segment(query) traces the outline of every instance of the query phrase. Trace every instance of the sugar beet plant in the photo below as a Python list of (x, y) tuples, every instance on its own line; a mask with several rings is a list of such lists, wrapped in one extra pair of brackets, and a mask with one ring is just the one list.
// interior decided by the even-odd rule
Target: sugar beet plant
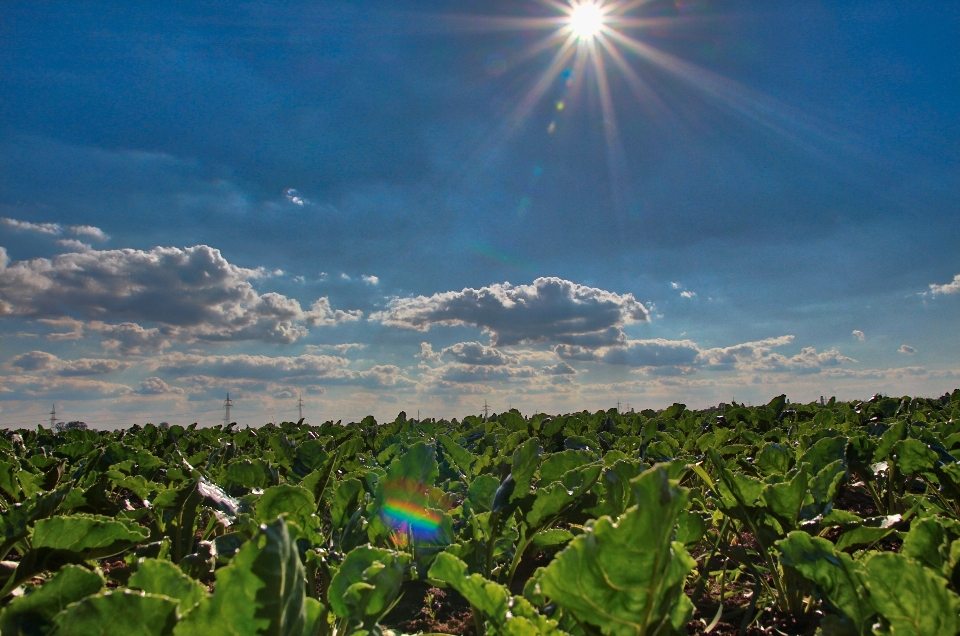
[(417, 601), (417, 589), (458, 598), (468, 618), (460, 630), (493, 635), (660, 635), (719, 632), (951, 635), (960, 629), (960, 395), (960, 390), (939, 400), (876, 397), (865, 402), (790, 405), (782, 395), (763, 407), (728, 406), (693, 412), (678, 404), (665, 410), (623, 414), (613, 411), (524, 418), (515, 410), (489, 419), (411, 421), (402, 412), (393, 423), (287, 423), (255, 429), (138, 426), (113, 433), (84, 430), (7, 432), (0, 440), (0, 635), (192, 636), (209, 634), (295, 636), (400, 633), (410, 624), (396, 605)]

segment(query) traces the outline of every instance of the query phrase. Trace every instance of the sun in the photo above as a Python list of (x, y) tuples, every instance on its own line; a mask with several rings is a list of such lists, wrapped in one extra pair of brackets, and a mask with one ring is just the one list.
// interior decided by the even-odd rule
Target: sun
[(599, 6), (591, 2), (583, 2), (575, 7), (570, 16), (570, 21), (569, 26), (575, 36), (581, 40), (588, 40), (598, 36), (604, 25), (604, 15)]

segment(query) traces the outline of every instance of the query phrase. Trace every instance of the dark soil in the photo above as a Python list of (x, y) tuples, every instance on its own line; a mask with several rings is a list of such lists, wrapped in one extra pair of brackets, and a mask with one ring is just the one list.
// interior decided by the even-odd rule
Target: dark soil
[(475, 632), (470, 604), (458, 593), (451, 589), (442, 590), (422, 581), (411, 581), (404, 584), (401, 599), (391, 612), (382, 620), (382, 624), (407, 633), (441, 633), (473, 636)]
[(835, 501), (835, 508), (846, 510), (858, 515), (863, 518), (878, 516), (879, 512), (873, 499), (868, 493), (864, 487), (852, 485), (842, 487)]

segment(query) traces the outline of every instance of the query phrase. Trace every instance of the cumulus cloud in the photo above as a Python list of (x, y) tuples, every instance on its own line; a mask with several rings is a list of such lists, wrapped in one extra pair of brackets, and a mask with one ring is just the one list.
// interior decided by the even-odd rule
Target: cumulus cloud
[(854, 330), (853, 329), (852, 334), (855, 338), (861, 342), (865, 340), (865, 333), (859, 330)]
[(493, 347), (489, 347), (477, 342), (462, 342), (441, 350), (440, 356), (449, 358), (459, 363), (470, 365), (481, 365), (504, 366), (513, 362), (514, 358)]
[(142, 381), (139, 390), (135, 392), (142, 395), (182, 395), (185, 393), (183, 389), (169, 385), (161, 379), (157, 377), (149, 377)]
[(71, 233), (79, 236), (83, 236), (97, 240), (104, 241), (110, 237), (99, 228), (87, 225), (77, 225), (75, 226), (69, 226), (68, 229)]
[(270, 276), (265, 270), (241, 268), (228, 262), (217, 249), (202, 245), (186, 248), (157, 247), (147, 251), (129, 249), (88, 251), (63, 254), (50, 259), (40, 258), (9, 264), (5, 251), (0, 256), (0, 314), (40, 319), (81, 317), (98, 322), (105, 318), (120, 319), (140, 329), (139, 323), (156, 323), (170, 337), (177, 335), (189, 339), (212, 341), (257, 340), (289, 344), (308, 333), (304, 324), (327, 326), (360, 319), (362, 312), (333, 310), (325, 297), (318, 300), (306, 312), (297, 301), (273, 292), (259, 294), (250, 282)]
[(238, 354), (215, 356), (178, 352), (160, 356), (149, 361), (149, 367), (160, 373), (174, 375), (187, 374), (183, 377), (212, 377), (230, 381), (241, 380), (258, 382), (271, 381), (302, 381), (310, 384), (355, 385), (373, 388), (413, 386), (414, 382), (405, 376), (400, 368), (392, 365), (378, 365), (366, 370), (348, 369), (349, 361), (342, 357), (306, 354), (294, 357)]
[(369, 319), (391, 326), (425, 332), (434, 326), (475, 326), (489, 334), (492, 346), (507, 346), (520, 344), (549, 342), (594, 347), (609, 345), (625, 339), (622, 328), (626, 324), (649, 321), (648, 310), (630, 294), (623, 295), (551, 277), (537, 279), (530, 285), (497, 284), (478, 289), (466, 288), (459, 292), (448, 292), (413, 298), (395, 298), (390, 301), (387, 311), (374, 313)]
[(69, 250), (77, 252), (85, 252), (91, 250), (93, 246), (76, 239), (59, 239), (55, 242)]
[(376, 286), (380, 282), (378, 277), (374, 275), (364, 275), (360, 277), (364, 282), (370, 285)]
[(440, 368), (437, 377), (438, 381), (458, 384), (522, 379), (527, 378), (533, 378), (538, 375), (536, 370), (530, 366), (516, 367), (485, 365), (477, 365), (454, 363)]
[(20, 231), (29, 231), (52, 235), (59, 235), (63, 233), (63, 228), (60, 224), (54, 223), (36, 223), (3, 217), (0, 220), (4, 225)]
[(914, 347), (904, 344), (898, 349), (898, 353), (908, 355), (912, 355), (916, 353), (916, 349)]
[(776, 337), (720, 348), (713, 348), (701, 351), (698, 361), (700, 365), (713, 370), (727, 370), (751, 365), (765, 357), (775, 348), (791, 344), (795, 337), (791, 335)]
[(561, 361), (554, 365), (545, 367), (541, 371), (547, 375), (561, 376), (566, 375), (574, 375), (578, 373), (573, 367), (566, 362)]
[(682, 292), (681, 292), (680, 296), (684, 298), (688, 298), (689, 299), (694, 297), (697, 295), (696, 292), (686, 290)]
[(608, 348), (599, 356), (599, 360), (608, 364), (627, 365), (635, 367), (655, 366), (687, 365), (692, 364), (697, 358), (700, 353), (699, 347), (693, 342), (688, 340), (678, 341), (673, 341), (662, 339), (650, 340), (629, 340), (623, 346)]
[(131, 389), (128, 385), (78, 377), (64, 377), (57, 375), (45, 374), (41, 376), (31, 375), (9, 375), (1, 378), (3, 389), (0, 393), (6, 399), (39, 398), (60, 400), (65, 399), (81, 401), (120, 397), (131, 394)]
[(97, 359), (83, 358), (75, 360), (63, 360), (52, 354), (36, 350), (16, 356), (10, 360), (9, 367), (21, 372), (32, 373), (40, 372), (63, 377), (101, 375), (127, 369), (132, 365), (126, 362), (110, 359)]
[(951, 282), (943, 285), (937, 284), (931, 284), (929, 285), (932, 295), (948, 294), (952, 294), (960, 292), (960, 274), (957, 274)]

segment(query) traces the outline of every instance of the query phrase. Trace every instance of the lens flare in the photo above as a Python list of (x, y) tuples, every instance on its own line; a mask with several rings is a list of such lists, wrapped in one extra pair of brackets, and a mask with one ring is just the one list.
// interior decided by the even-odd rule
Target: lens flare
[(440, 537), (443, 518), (441, 510), (448, 507), (446, 500), (431, 497), (430, 490), (418, 482), (406, 480), (390, 480), (384, 486), (384, 502), (380, 513), (382, 521), (391, 529), (396, 537), (411, 536), (420, 541), (430, 541)]
[(590, 2), (585, 2), (576, 7), (570, 17), (570, 27), (573, 33), (581, 40), (590, 39), (596, 36), (602, 30), (604, 23), (604, 16), (602, 11), (597, 5)]

